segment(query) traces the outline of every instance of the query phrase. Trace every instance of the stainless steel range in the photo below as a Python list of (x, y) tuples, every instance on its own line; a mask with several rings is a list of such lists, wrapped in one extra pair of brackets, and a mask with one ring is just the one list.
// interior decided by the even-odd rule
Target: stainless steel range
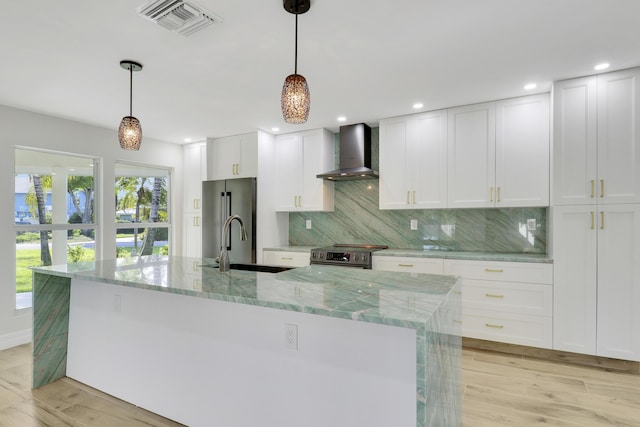
[(368, 269), (372, 269), (372, 252), (380, 250), (389, 248), (385, 245), (357, 244), (335, 244), (332, 246), (311, 249), (310, 264), (335, 265), (354, 267)]

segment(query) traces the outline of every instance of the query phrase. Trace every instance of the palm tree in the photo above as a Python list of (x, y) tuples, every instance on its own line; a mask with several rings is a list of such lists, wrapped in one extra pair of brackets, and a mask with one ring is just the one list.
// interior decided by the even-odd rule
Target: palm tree
[[(149, 222), (159, 222), (159, 211), (163, 187), (165, 183), (165, 178), (154, 178), (152, 193), (151, 204), (149, 218)], [(153, 253), (153, 247), (155, 242), (156, 228), (147, 228), (143, 243), (141, 255), (149, 255)]]
[[(39, 224), (47, 224), (46, 211), (45, 192), (44, 188), (51, 188), (51, 176), (30, 175), (33, 185), (26, 197), (26, 200), (34, 217), (37, 216)], [(40, 239), (41, 261), (43, 266), (48, 266), (52, 264), (51, 254), (49, 248), (49, 243), (48, 232), (44, 230), (40, 232)]]

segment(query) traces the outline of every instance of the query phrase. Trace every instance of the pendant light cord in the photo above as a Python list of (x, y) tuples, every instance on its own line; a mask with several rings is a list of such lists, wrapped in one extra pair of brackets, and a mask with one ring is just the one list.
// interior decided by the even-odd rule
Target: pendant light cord
[(133, 69), (133, 65), (131, 64), (129, 65), (130, 75), (130, 116), (132, 116), (132, 81)]
[(298, 45), (298, 15), (296, 12), (295, 17), (295, 59), (294, 70), (294, 74), (297, 74), (297, 65)]

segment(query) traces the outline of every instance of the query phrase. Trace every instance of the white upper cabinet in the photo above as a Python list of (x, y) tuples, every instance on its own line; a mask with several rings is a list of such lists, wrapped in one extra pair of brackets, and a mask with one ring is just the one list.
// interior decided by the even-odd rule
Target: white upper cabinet
[(276, 171), (278, 188), (273, 191), (277, 201), (276, 206), (276, 211), (333, 211), (334, 205), (334, 183), (316, 177), (316, 175), (335, 169), (334, 154), (334, 137), (332, 133), (323, 129), (288, 134), (278, 135), (275, 142), (276, 149)]
[(250, 133), (246, 134), (214, 139), (208, 139), (208, 151), (209, 179), (214, 180), (251, 177), (257, 177), (258, 171), (258, 133)]
[(599, 75), (597, 80), (598, 132), (597, 136), (598, 154), (598, 195), (601, 203), (640, 203), (640, 69), (635, 69)]
[(469, 207), (490, 207), (494, 206), (497, 194), (495, 188), (495, 102), (484, 103), (448, 109), (448, 208)]
[(449, 109), (448, 158), (448, 207), (504, 207), (549, 206), (549, 95), (542, 94)]
[(380, 187), (379, 204), (381, 209), (438, 208), (446, 207), (447, 169), (447, 110), (440, 110), (427, 113), (382, 120), (380, 124)]
[(553, 161), (553, 204), (560, 205), (615, 203), (640, 203), (640, 151), (638, 102), (640, 98), (640, 69), (632, 69), (589, 77), (558, 82), (554, 84), (554, 138)]
[(549, 206), (549, 186), (550, 166), (549, 157), (550, 125), (549, 94), (543, 94), (500, 101), (496, 103), (496, 138), (495, 207), (530, 206)]

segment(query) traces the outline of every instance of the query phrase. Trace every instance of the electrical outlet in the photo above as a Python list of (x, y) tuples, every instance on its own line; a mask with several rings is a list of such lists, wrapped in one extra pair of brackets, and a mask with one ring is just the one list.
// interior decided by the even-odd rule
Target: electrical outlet
[(307, 219), (306, 222), (306, 229), (311, 229), (312, 227), (312, 221), (311, 219)]
[(411, 220), (410, 221), (410, 229), (413, 230), (417, 230), (418, 228), (417, 220), (413, 219)]
[(121, 312), (121, 307), (122, 309), (121, 302), (121, 296), (116, 294), (114, 296), (114, 312), (118, 312), (117, 313)]
[(527, 230), (530, 231), (535, 231), (537, 227), (536, 223), (536, 219), (535, 218), (533, 219), (527, 219)]
[(298, 350), (298, 326), (294, 324), (285, 324), (285, 348), (293, 350)]

